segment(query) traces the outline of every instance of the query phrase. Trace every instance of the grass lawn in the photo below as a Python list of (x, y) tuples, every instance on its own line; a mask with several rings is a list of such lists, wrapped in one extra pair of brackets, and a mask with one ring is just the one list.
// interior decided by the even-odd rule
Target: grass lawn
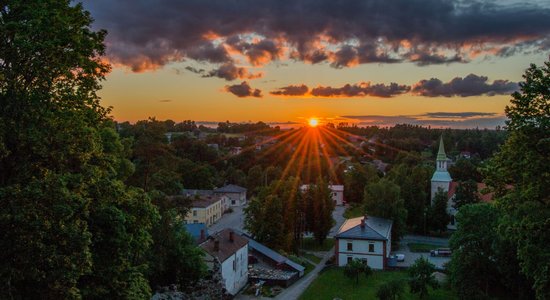
[[(342, 268), (332, 268), (320, 273), (315, 280), (306, 290), (299, 299), (302, 300), (318, 300), (340, 298), (345, 300), (376, 299), (376, 293), (379, 286), (386, 282), (393, 280), (403, 280), (403, 284), (406, 285), (405, 291), (400, 299), (418, 299), (418, 295), (411, 294), (408, 286), (406, 282), (407, 275), (406, 271), (376, 271), (368, 278), (360, 275), (359, 284), (355, 286), (355, 282), (344, 276)], [(451, 299), (458, 299), (451, 289), (443, 287), (435, 290), (430, 290), (427, 299), (436, 300)]]
[(431, 244), (423, 243), (408, 243), (409, 250), (412, 252), (421, 253), (429, 253), (430, 251), (431, 250), (436, 249), (442, 247), (440, 246)]
[(318, 264), (321, 262), (322, 258), (320, 258), (310, 253), (303, 253), (301, 256), (306, 258), (315, 263)]
[(334, 245), (334, 239), (330, 238), (327, 238), (322, 245), (319, 245), (315, 239), (313, 238), (304, 238), (303, 241), (303, 248), (301, 249), (308, 251), (329, 251)]
[(354, 218), (364, 216), (364, 209), (363, 205), (351, 205), (353, 206), (349, 206), (345, 211), (343, 215), (346, 219)]
[(301, 257), (298, 257), (294, 255), (290, 255), (287, 257), (296, 263), (301, 265), (305, 267), (304, 274), (304, 276), (310, 272), (315, 268), (315, 265), (311, 264)]

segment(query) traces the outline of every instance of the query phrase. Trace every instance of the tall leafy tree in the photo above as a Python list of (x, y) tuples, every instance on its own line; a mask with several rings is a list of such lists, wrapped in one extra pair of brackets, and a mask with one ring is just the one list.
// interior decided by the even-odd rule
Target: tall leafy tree
[(429, 287), (434, 288), (440, 287), (433, 274), (435, 270), (435, 266), (426, 259), (428, 258), (420, 257), (411, 266), (408, 271), (410, 277), (409, 282), (410, 289), (412, 293), (420, 295), (419, 296), (421, 300), (427, 297), (429, 292)]
[(344, 275), (349, 278), (355, 281), (356, 286), (357, 285), (359, 281), (359, 277), (361, 273), (365, 274), (365, 277), (369, 277), (372, 273), (372, 269), (367, 265), (367, 263), (359, 259), (353, 259), (351, 262), (347, 263), (344, 269)]
[(152, 241), (150, 231), (159, 214), (142, 191), (126, 187), (122, 181), (133, 171), (125, 156), (125, 149), (111, 127), (113, 123), (107, 118), (108, 110), (102, 107), (96, 92), (110, 67), (101, 60), (104, 49), (103, 40), (106, 32), (91, 30), (92, 19), (82, 6), (66, 0), (13, 0), (0, 3), (0, 185), (0, 299), (71, 299), (88, 298), (149, 299), (150, 288), (144, 274), (147, 264), (146, 254)]
[(325, 180), (319, 177), (315, 185), (310, 187), (307, 192), (312, 193), (313, 197), (312, 198), (314, 210), (313, 225), (312, 229), (314, 237), (319, 244), (323, 244), (334, 222), (332, 217), (332, 213), (334, 209), (334, 203), (332, 199), (332, 192)]
[(400, 195), (400, 191), (399, 186), (384, 178), (377, 182), (369, 185), (368, 185), (365, 192), (365, 197), (364, 201), (366, 214), (393, 220), (392, 233), (392, 245), (396, 245), (405, 232), (407, 212), (405, 208), (404, 202)]
[(480, 200), (477, 187), (477, 183), (472, 180), (465, 181), (459, 182), (454, 199), (454, 207), (457, 209), (465, 205), (470, 204), (478, 203)]
[(427, 213), (428, 224), (429, 224), (431, 230), (433, 230), (441, 232), (446, 230), (450, 220), (450, 217), (447, 212), (448, 197), (447, 192), (442, 189), (440, 187), (434, 196), (433, 202)]
[(522, 273), (534, 282), (533, 287), (537, 298), (542, 299), (550, 298), (550, 250), (548, 246), (550, 240), (550, 173), (550, 62), (545, 62), (543, 66), (537, 66), (533, 64), (527, 69), (523, 77), (525, 81), (520, 83), (520, 91), (512, 94), (511, 105), (507, 106), (505, 111), (509, 120), (507, 124), (509, 137), (485, 170), (486, 182), (496, 190), (496, 201), (503, 211), (503, 216), (499, 233), (513, 243), (517, 250), (517, 255)]

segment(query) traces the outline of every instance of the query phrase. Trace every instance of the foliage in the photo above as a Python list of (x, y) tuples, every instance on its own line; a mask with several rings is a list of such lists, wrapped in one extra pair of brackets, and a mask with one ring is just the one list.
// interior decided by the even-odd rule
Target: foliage
[(433, 274), (435, 270), (435, 266), (422, 256), (416, 260), (413, 265), (411, 265), (408, 271), (410, 277), (409, 281), (409, 285), (412, 293), (418, 294), (421, 299), (427, 298), (429, 292), (428, 287), (436, 289), (439, 285)]
[(497, 203), (503, 213), (499, 228), (499, 234), (503, 240), (508, 240), (515, 247), (521, 271), (533, 284), (533, 288), (538, 299), (550, 298), (550, 250), (548, 246), (550, 239), (550, 171), (550, 62), (545, 62), (543, 66), (539, 67), (533, 64), (526, 71), (523, 77), (525, 81), (519, 84), (521, 91), (512, 94), (511, 105), (506, 107), (505, 111), (509, 121), (507, 122), (509, 137), (484, 171), (488, 185), (494, 189)]
[(483, 299), (489, 297), (489, 288), (498, 284), (498, 267), (495, 257), (495, 252), (496, 242), (498, 238), (497, 233), (497, 229), (499, 218), (499, 214), (496, 208), (492, 204), (479, 203), (481, 204), (464, 205), (457, 214), (458, 229), (451, 237), (450, 244), (453, 253), (451, 263), (449, 268), (450, 272), (450, 280), (453, 286), (457, 291), (459, 296), (464, 299)]
[(472, 180), (466, 180), (468, 181), (459, 182), (456, 191), (454, 199), (455, 205), (454, 203), (454, 208), (458, 209), (465, 205), (470, 204), (479, 203), (480, 199), (477, 188), (477, 183)]
[(347, 202), (352, 203), (361, 203), (364, 198), (364, 191), (367, 184), (374, 182), (376, 182), (379, 178), (377, 174), (377, 170), (373, 166), (369, 165), (364, 166), (360, 164), (356, 163), (347, 169), (344, 175), (344, 195)]
[(364, 199), (366, 215), (369, 215), (393, 220), (392, 233), (392, 245), (396, 245), (405, 232), (405, 223), (407, 215), (403, 200), (400, 195), (400, 191), (399, 186), (384, 178), (376, 182), (367, 186)]
[(430, 229), (441, 232), (446, 230), (450, 220), (450, 217), (447, 212), (447, 205), (448, 201), (447, 194), (443, 189), (439, 188), (434, 197), (432, 206), (428, 209), (428, 217)]
[(395, 300), (400, 299), (405, 290), (405, 286), (402, 281), (398, 280), (393, 280), (380, 285), (376, 293), (376, 297), (380, 300)]
[(363, 261), (359, 259), (354, 259), (350, 262), (348, 262), (344, 268), (344, 275), (352, 280), (356, 280), (355, 281), (356, 286), (359, 282), (359, 275), (363, 273), (367, 277), (368, 277), (373, 274), (371, 273), (373, 272), (371, 268), (367, 265), (366, 261)]

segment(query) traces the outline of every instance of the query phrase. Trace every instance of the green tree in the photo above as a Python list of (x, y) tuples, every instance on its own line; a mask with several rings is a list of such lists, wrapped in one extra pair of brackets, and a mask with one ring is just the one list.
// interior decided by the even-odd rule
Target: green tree
[(366, 185), (372, 182), (376, 182), (379, 178), (377, 174), (377, 170), (373, 166), (369, 165), (364, 166), (360, 164), (356, 163), (349, 168), (345, 171), (344, 176), (344, 195), (347, 202), (354, 203), (359, 203), (363, 201), (364, 197), (364, 193)]
[(104, 52), (104, 31), (93, 31), (91, 27), (92, 19), (82, 6), (66, 0), (40, 0), (20, 1), (3, 1), (0, 7), (0, 141), (0, 280), (0, 299), (66, 299), (93, 298), (146, 299), (150, 298), (150, 288), (144, 274), (147, 265), (146, 254), (151, 244), (150, 230), (158, 215), (156, 209), (142, 191), (126, 187), (122, 182), (132, 171), (125, 154), (125, 149), (111, 127), (113, 123), (106, 117), (109, 111), (101, 106), (96, 92), (110, 67), (100, 60)]
[(398, 280), (393, 280), (380, 285), (376, 293), (377, 298), (380, 300), (399, 300), (404, 292), (404, 288), (405, 286), (402, 281)]
[(427, 212), (427, 216), (429, 221), (430, 229), (441, 232), (446, 230), (448, 225), (450, 221), (450, 217), (447, 211), (448, 197), (447, 193), (442, 189), (440, 187), (434, 196), (433, 203)]
[(499, 229), (499, 233), (504, 238), (512, 242), (517, 250), (517, 255), (521, 271), (528, 279), (533, 281), (533, 288), (538, 299), (550, 298), (550, 250), (548, 246), (550, 242), (550, 197), (550, 62), (545, 62), (543, 66), (539, 67), (533, 64), (527, 69), (523, 77), (525, 81), (520, 83), (520, 91), (512, 94), (511, 105), (507, 106), (505, 111), (508, 118), (507, 127), (509, 135), (505, 143), (491, 160), (484, 172), (487, 184), (495, 190), (495, 197), (499, 207), (503, 209), (503, 216)]
[(354, 280), (356, 285), (357, 285), (359, 281), (359, 277), (361, 273), (364, 273), (367, 278), (371, 275), (372, 275), (372, 269), (368, 266), (366, 262), (359, 259), (354, 259), (350, 262), (348, 262), (344, 268), (344, 275), (352, 280)]
[(400, 195), (400, 190), (398, 186), (392, 182), (384, 178), (377, 182), (368, 185), (366, 189), (364, 202), (366, 214), (369, 215), (393, 220), (392, 233), (392, 245), (396, 245), (405, 232), (406, 227), (405, 223), (407, 215), (403, 200)]
[(498, 274), (499, 272), (496, 257), (495, 249), (498, 238), (497, 229), (499, 218), (499, 213), (493, 205), (484, 203), (461, 206), (457, 216), (458, 225), (457, 230), (451, 237), (450, 244), (453, 254), (449, 269), (450, 271), (450, 281), (462, 299), (484, 299), (490, 297), (489, 288), (499, 284)]
[(409, 284), (411, 292), (415, 294), (419, 294), (419, 298), (423, 299), (427, 297), (429, 292), (428, 288), (430, 287), (435, 289), (439, 287), (439, 285), (433, 274), (435, 270), (435, 266), (426, 259), (428, 258), (420, 257), (414, 263), (409, 269), (408, 272), (410, 277)]
[(309, 189), (305, 192), (313, 194), (309, 201), (313, 201), (313, 226), (311, 230), (317, 242), (322, 245), (324, 242), (333, 225), (334, 221), (332, 217), (332, 213), (335, 205), (332, 199), (332, 192), (325, 180), (319, 177), (315, 185), (309, 187)]
[(454, 208), (458, 209), (464, 205), (478, 203), (480, 199), (477, 188), (477, 183), (472, 180), (466, 180), (468, 181), (459, 182), (455, 195), (454, 199), (455, 205), (454, 203)]

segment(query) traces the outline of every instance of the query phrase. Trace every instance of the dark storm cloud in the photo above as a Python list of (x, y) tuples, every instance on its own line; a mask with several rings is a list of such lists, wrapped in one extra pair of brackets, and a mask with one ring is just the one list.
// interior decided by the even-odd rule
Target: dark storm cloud
[(284, 87), (278, 89), (274, 91), (271, 91), (270, 94), (280, 96), (302, 96), (308, 93), (309, 89), (306, 85), (302, 84), (303, 85), (291, 85)]
[(185, 67), (185, 69), (193, 73), (199, 74), (203, 77), (216, 77), (224, 79), (230, 81), (237, 79), (253, 79), (262, 77), (263, 75), (262, 73), (258, 73), (254, 74), (248, 72), (246, 68), (236, 66), (232, 63), (226, 63), (213, 70), (207, 71), (203, 69), (199, 69), (189, 66)]
[(126, 65), (136, 72), (161, 67), (169, 62), (190, 59), (218, 64), (230, 63), (235, 58), (225, 49), (232, 45), (253, 64), (261, 65), (273, 60), (281, 59), (285, 49), (291, 58), (311, 63), (329, 62), (335, 67), (345, 67), (360, 63), (410, 61), (420, 65), (468, 61), (468, 55), (473, 52), (489, 55), (511, 55), (519, 51), (548, 51), (550, 43), (544, 41), (550, 33), (550, 8), (534, 4), (508, 5), (497, 1), (487, 2), (452, 0), (395, 0), (345, 1), (323, 0), (242, 0), (238, 1), (216, 0), (165, 0), (161, 1), (105, 0), (85, 0), (84, 5), (96, 20), (94, 27), (108, 29), (107, 52), (111, 62)]
[(244, 81), (240, 84), (232, 85), (225, 86), (225, 90), (241, 98), (246, 97), (255, 97), (260, 98), (262, 97), (261, 90), (257, 89), (253, 89), (246, 81)]
[(319, 86), (311, 90), (311, 95), (318, 97), (362, 97), (369, 96), (387, 98), (403, 94), (409, 91), (411, 87), (404, 85), (400, 85), (396, 83), (390, 83), (389, 85), (381, 84), (370, 84), (370, 82), (363, 82), (356, 84), (347, 84), (342, 87), (336, 88), (328, 86), (327, 87)]
[(488, 83), (488, 77), (471, 74), (463, 78), (457, 77), (446, 83), (442, 82), (440, 79), (434, 78), (427, 80), (422, 80), (414, 85), (412, 89), (412, 93), (423, 96), (432, 97), (437, 97), (441, 96), (446, 97), (458, 96), (463, 97), (486, 95), (490, 96), (499, 95), (504, 95), (509, 94), (519, 89), (518, 83), (505, 80), (496, 80), (491, 83)]

